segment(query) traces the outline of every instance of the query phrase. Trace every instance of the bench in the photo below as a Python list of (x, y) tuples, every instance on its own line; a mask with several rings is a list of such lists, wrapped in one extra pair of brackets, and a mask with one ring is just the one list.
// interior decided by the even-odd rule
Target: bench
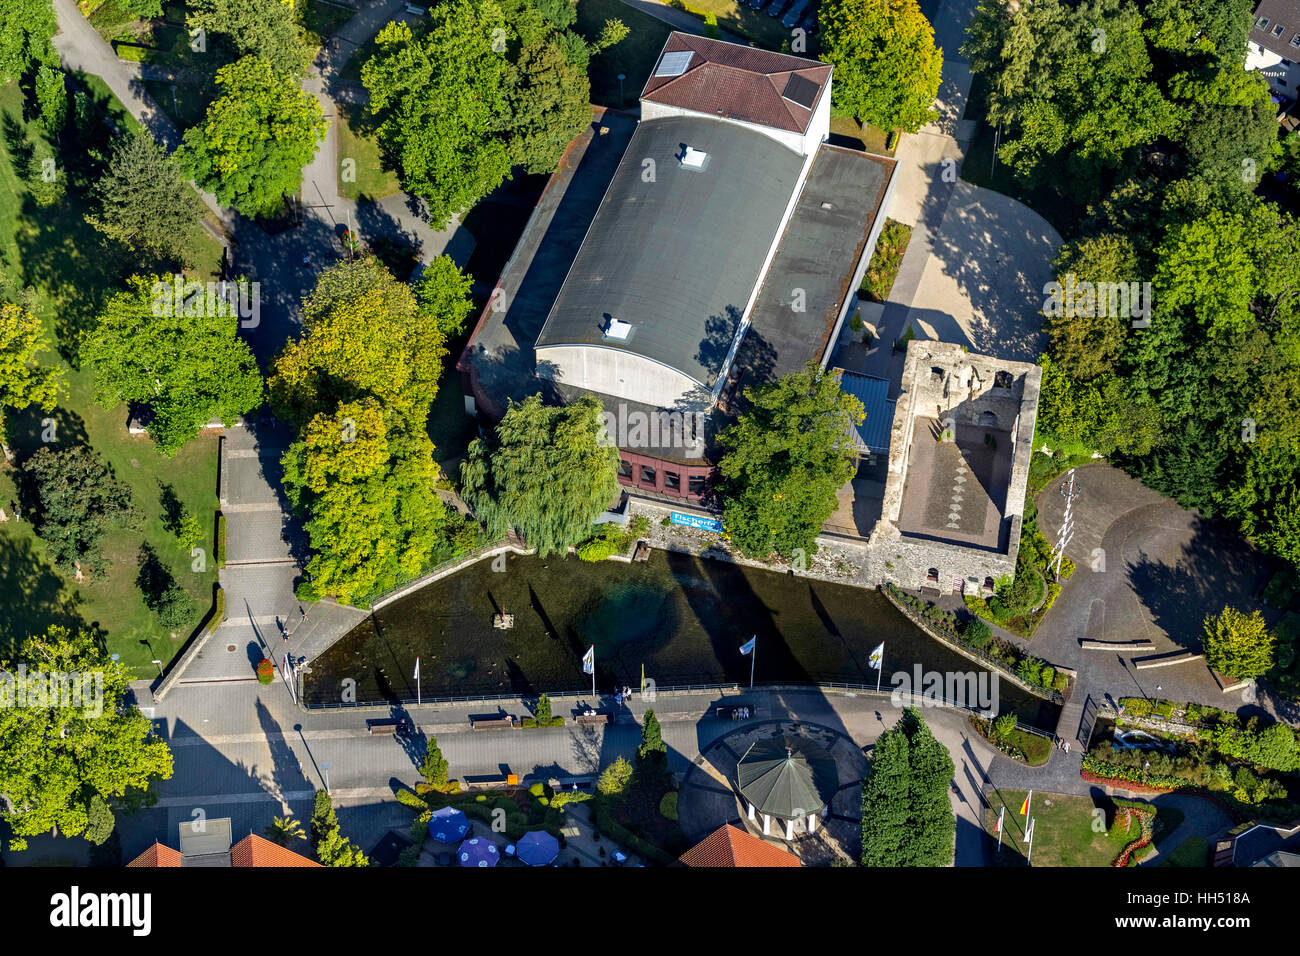
[(401, 726), (401, 721), (367, 721), (368, 731), (370, 735), (380, 735), (395, 736), (398, 732)]
[(501, 715), (498, 716), (470, 717), (471, 730), (489, 730), (510, 729), (520, 726), (510, 715)]
[(580, 714), (576, 715), (575, 719), (578, 724), (608, 724), (613, 722), (612, 719), (613, 715), (608, 713), (598, 713), (594, 714)]

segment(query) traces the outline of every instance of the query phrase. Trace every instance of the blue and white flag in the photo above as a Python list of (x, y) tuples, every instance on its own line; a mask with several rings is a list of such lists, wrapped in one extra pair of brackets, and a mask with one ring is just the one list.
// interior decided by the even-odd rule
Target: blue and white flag
[(594, 674), (594, 645), (592, 645), (584, 656), (582, 661), (583, 667), (583, 672), (587, 674)]
[(869, 660), (869, 666), (874, 669), (880, 670), (882, 666), (884, 642), (880, 642), (882, 643), (872, 651)]
[(747, 642), (739, 647), (739, 653), (742, 655), (748, 655), (754, 651), (756, 644), (756, 634)]
[(413, 678), (418, 680), (420, 676), (420, 658), (417, 656), (415, 663)]

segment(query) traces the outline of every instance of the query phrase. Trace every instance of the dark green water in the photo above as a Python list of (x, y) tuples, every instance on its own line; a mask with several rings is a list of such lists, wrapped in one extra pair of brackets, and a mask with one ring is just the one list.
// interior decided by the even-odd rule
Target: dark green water
[[(737, 647), (757, 633), (756, 683), (843, 682), (875, 685), (877, 673), (867, 665), (871, 649), (885, 641), (884, 689), (890, 687), (890, 674), (920, 663), (925, 670), (969, 672), (975, 665), (917, 629), (878, 593), (656, 550), (649, 561), (630, 565), (616, 562), (583, 563), (577, 559), (510, 557), (502, 573), (486, 560), (387, 606), (352, 631), (314, 662), (304, 688), (309, 706), (336, 704), (344, 679), (354, 679), (359, 703), (415, 699), (414, 661), (420, 655), (423, 697), (589, 692), (591, 677), (582, 673), (581, 655), (595, 644), (598, 692), (608, 692), (616, 686), (639, 687), (641, 669), (660, 686), (750, 681), (750, 658), (739, 654)], [(1049, 729), (1055, 726), (1057, 708), (1005, 682), (999, 683), (1002, 710), (1014, 709), (1026, 722)], [(492, 616), (502, 609), (516, 617), (513, 630), (493, 629)]]

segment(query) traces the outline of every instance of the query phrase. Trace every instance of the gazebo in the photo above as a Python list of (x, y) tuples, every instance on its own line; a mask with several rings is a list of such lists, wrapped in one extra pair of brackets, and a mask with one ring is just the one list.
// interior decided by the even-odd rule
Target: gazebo
[(838, 786), (838, 772), (835, 759), (825, 748), (810, 740), (792, 735), (781, 735), (753, 743), (740, 760), (737, 771), (739, 790), (747, 805), (748, 820), (755, 821), (761, 815), (763, 835), (772, 835), (772, 820), (784, 824), (784, 839), (794, 840), (796, 823), (806, 820), (808, 834), (815, 832), (818, 819), (825, 813), (828, 802)]

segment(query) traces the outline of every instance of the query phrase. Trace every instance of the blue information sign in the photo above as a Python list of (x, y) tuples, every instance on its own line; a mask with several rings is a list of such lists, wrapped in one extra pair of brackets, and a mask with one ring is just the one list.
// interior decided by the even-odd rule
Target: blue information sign
[(672, 523), (697, 529), (720, 533), (722, 529), (721, 522), (716, 519), (677, 512), (671, 512), (671, 519)]

